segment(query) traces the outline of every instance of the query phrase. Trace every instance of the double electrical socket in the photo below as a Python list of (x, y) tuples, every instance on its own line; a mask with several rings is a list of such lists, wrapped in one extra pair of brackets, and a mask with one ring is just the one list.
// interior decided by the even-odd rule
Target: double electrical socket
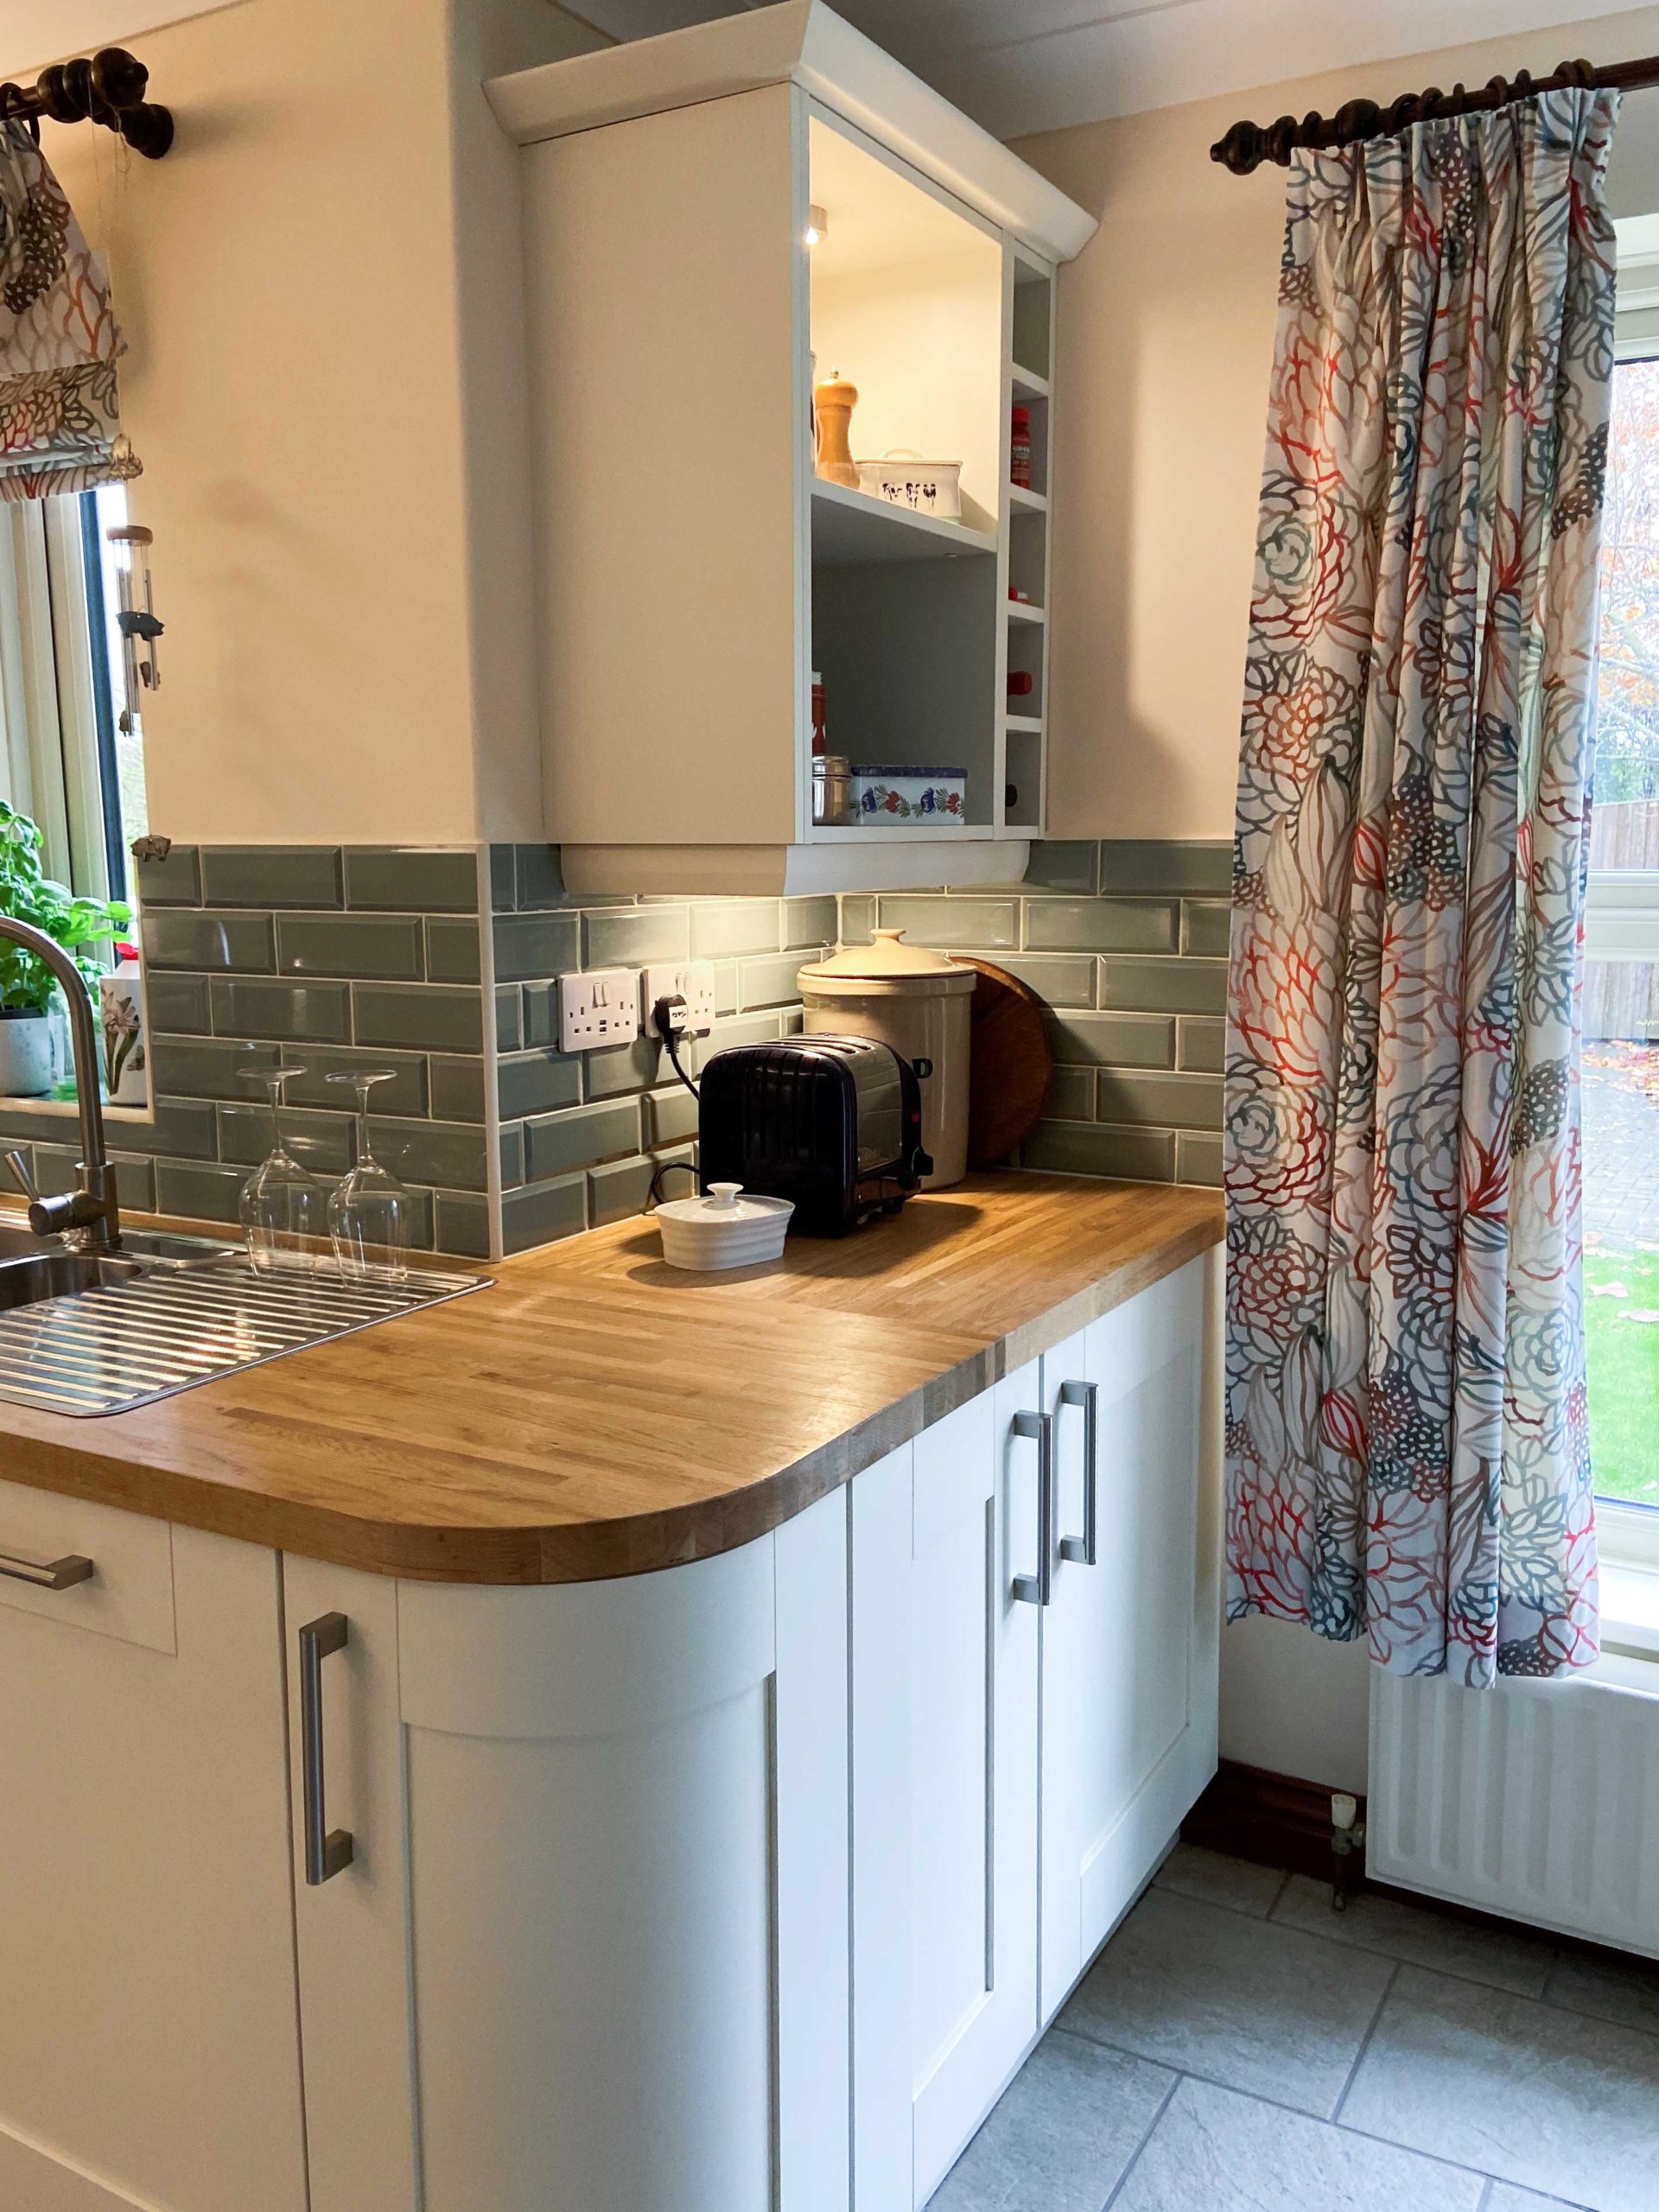
[(716, 1016), (714, 963), (701, 962), (674, 965), (663, 964), (648, 967), (644, 970), (641, 1007), (645, 1027), (650, 1033), (652, 1010), (659, 1000), (677, 995), (685, 1001), (685, 1012), (678, 1033), (707, 1037)]
[(686, 1013), (679, 1034), (708, 1035), (715, 1020), (715, 973), (713, 964), (706, 962), (653, 965), (642, 972), (620, 968), (563, 975), (559, 979), (560, 1049), (569, 1053), (617, 1046), (632, 1042), (650, 1023), (651, 1011), (658, 999), (678, 995), (685, 1001)]
[(638, 1037), (640, 1028), (637, 972), (626, 969), (613, 969), (561, 976), (559, 981), (560, 1050), (571, 1053), (626, 1044)]

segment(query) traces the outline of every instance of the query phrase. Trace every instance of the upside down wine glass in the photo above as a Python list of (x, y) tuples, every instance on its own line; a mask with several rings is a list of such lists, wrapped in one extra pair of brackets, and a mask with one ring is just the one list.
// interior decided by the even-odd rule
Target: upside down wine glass
[(326, 1230), (324, 1190), (288, 1149), (281, 1122), (287, 1084), (307, 1071), (302, 1066), (243, 1071), (243, 1079), (264, 1088), (270, 1115), (272, 1149), (269, 1156), (241, 1189), (238, 1214), (247, 1239), (250, 1263), (258, 1272), (312, 1272), (317, 1265), (320, 1243)]
[(369, 1097), (374, 1086), (395, 1078), (396, 1069), (372, 1068), (331, 1074), (327, 1081), (353, 1086), (358, 1101), (355, 1166), (337, 1187), (328, 1205), (328, 1224), (337, 1262), (344, 1276), (397, 1286), (407, 1281), (412, 1205), (407, 1188), (373, 1156)]

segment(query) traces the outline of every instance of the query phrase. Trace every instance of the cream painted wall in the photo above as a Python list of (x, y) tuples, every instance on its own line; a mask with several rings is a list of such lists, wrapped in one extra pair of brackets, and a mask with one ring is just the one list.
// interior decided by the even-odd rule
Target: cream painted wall
[(506, 246), (508, 156), (478, 91), (483, 69), (547, 59), (595, 41), (543, 0), (248, 0), (132, 41), (180, 124), (176, 148), (157, 165), (128, 156), (105, 132), (46, 125), (47, 149), (93, 243), (106, 249), (130, 353), (123, 370), (124, 416), (146, 470), (130, 494), (135, 515), (155, 529), (157, 601), (168, 625), (163, 688), (146, 720), (152, 826), (182, 841), (443, 842), (539, 821), (527, 601), (514, 580), (529, 564), (529, 517), (503, 456), (521, 450), (522, 371), (516, 366), (517, 216)]
[[(1241, 115), (1261, 121), (1435, 83), (1481, 82), (1500, 69), (1550, 69), (1564, 52), (1605, 61), (1659, 51), (1659, 7), (1585, 22), (1028, 138), (1016, 150), (1102, 220), (1100, 232), (1060, 280), (1050, 829), (1064, 837), (1213, 837), (1231, 836), (1239, 705), (1282, 226), (1283, 172), (1266, 167), (1245, 181), (1210, 162), (1207, 148)], [(1636, 93), (1626, 99), (1610, 181), (1618, 214), (1659, 209), (1659, 93)]]

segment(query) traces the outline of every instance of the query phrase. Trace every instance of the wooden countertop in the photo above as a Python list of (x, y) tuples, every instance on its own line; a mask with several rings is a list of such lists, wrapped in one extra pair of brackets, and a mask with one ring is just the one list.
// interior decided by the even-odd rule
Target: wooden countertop
[(659, 1568), (734, 1548), (777, 1526), (1011, 1370), (1221, 1240), (1219, 1194), (1186, 1187), (998, 1173), (909, 1203), (899, 1217), (838, 1241), (791, 1239), (781, 1268), (699, 1277), (664, 1267), (655, 1228), (639, 1217), (499, 1264), (490, 1288), (119, 1415), (79, 1421), (0, 1403), (0, 1477), (372, 1572), (441, 1581), (512, 1585), (591, 1580)]

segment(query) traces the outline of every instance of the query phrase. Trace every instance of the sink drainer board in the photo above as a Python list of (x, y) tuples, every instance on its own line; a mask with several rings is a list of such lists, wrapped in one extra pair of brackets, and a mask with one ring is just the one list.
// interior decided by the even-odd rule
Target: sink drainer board
[(398, 1287), (351, 1280), (329, 1272), (257, 1272), (239, 1256), (204, 1266), (148, 1269), (122, 1281), (0, 1312), (0, 1400), (73, 1416), (105, 1415), (124, 1411), (486, 1286), (488, 1278), (414, 1268)]

